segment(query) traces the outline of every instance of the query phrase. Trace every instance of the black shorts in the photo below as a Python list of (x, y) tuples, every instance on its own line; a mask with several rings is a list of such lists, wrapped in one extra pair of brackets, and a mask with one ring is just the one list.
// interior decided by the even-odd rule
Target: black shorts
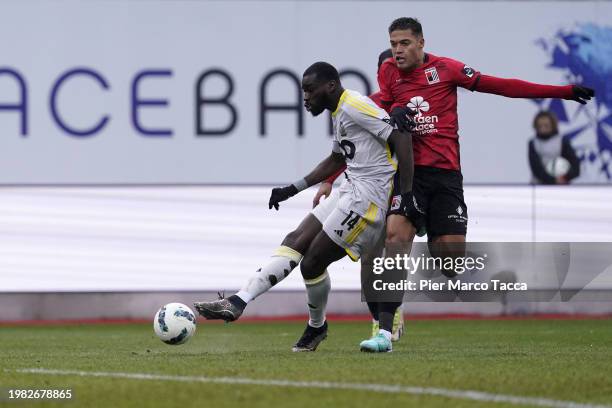
[[(415, 202), (410, 204), (408, 218), (418, 231), (426, 229), (429, 240), (442, 235), (466, 235), (468, 219), (467, 207), (464, 200), (463, 189), (463, 178), (460, 171), (423, 166), (415, 166), (413, 184), (413, 194)], [(401, 191), (399, 171), (395, 175), (391, 202), (388, 215), (398, 214)]]

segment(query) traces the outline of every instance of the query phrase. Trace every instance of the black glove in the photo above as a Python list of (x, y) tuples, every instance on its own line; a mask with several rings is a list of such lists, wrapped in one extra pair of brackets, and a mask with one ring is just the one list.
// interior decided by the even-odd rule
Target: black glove
[(570, 99), (582, 104), (586, 104), (588, 100), (595, 96), (594, 90), (590, 88), (577, 85), (572, 86), (573, 97)]
[(411, 132), (415, 129), (416, 125), (415, 120), (414, 122), (413, 117), (416, 113), (415, 111), (407, 107), (401, 107), (399, 106), (394, 108), (390, 114), (391, 121), (391, 125), (396, 126), (400, 132)]
[(277, 210), (279, 209), (279, 203), (288, 199), (298, 193), (298, 189), (292, 184), (285, 187), (273, 188), (271, 194), (269, 201), (269, 210), (273, 207)]

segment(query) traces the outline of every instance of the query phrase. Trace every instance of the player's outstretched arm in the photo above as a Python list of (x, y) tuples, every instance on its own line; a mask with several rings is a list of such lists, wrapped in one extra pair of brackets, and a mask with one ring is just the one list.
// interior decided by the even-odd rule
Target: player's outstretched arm
[(276, 188), (272, 189), (271, 195), (269, 201), (269, 210), (273, 207), (277, 210), (279, 209), (279, 203), (288, 199), (303, 190), (324, 180), (332, 175), (345, 165), (344, 157), (341, 153), (332, 152), (327, 158), (322, 161), (304, 178), (288, 186)]
[(577, 85), (569, 85), (561, 86), (537, 84), (517, 79), (508, 79), (495, 77), (487, 75), (481, 75), (474, 89), (476, 91), (486, 93), (490, 93), (513, 98), (557, 98), (561, 99), (572, 100), (582, 104), (586, 104), (588, 100), (595, 96), (594, 90), (590, 88)]
[(402, 208), (412, 199), (412, 191), (414, 168), (413, 150), (412, 141), (412, 134), (395, 130), (394, 130), (389, 137), (389, 141), (392, 145), (396, 154), (399, 164), (398, 169), (400, 174), (400, 178), (402, 202), (401, 204)]
[(333, 175), (346, 168), (346, 163), (343, 154), (336, 152), (332, 152), (327, 158), (322, 161), (304, 178), (308, 185), (311, 186), (320, 183)]

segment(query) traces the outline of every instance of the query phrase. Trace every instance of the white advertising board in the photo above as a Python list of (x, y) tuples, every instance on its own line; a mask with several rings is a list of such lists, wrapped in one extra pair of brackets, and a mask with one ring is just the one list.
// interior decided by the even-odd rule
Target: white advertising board
[(312, 118), (301, 108), (299, 82), (303, 70), (313, 62), (325, 59), (347, 73), (343, 77), (345, 86), (364, 92), (377, 90), (375, 75), (377, 55), (388, 46), (387, 26), (394, 18), (408, 14), (422, 20), (428, 52), (458, 59), (487, 74), (551, 84), (581, 83), (597, 88), (598, 101), (583, 107), (573, 102), (516, 100), (460, 90), (459, 97), (461, 155), (466, 183), (527, 183), (530, 177), (527, 159), (527, 140), (532, 136), (531, 121), (538, 109), (550, 107), (560, 115), (562, 132), (569, 135), (582, 160), (582, 182), (608, 182), (612, 147), (610, 110), (612, 2), (410, 2), (312, 1), (7, 1), (0, 3), (0, 173), (0, 184), (195, 183), (273, 183), (291, 181), (303, 175), (331, 150), (327, 117)]
[[(309, 210), (314, 193), (311, 189), (282, 204), (279, 212), (267, 210), (269, 187), (212, 187), (64, 188), (18, 187), (0, 189), (0, 292), (109, 291), (231, 290), (240, 288), (256, 269), (265, 264), (286, 235), (296, 227)], [(606, 187), (543, 187), (534, 192), (532, 187), (485, 187), (469, 186), (465, 192), (469, 215), (468, 241), (476, 242), (612, 242), (612, 215), (609, 210), (612, 190)], [(334, 290), (360, 288), (360, 264), (345, 258), (329, 267)], [(303, 282), (298, 268), (273, 290), (303, 289)], [(612, 287), (612, 268), (608, 268), (601, 284), (608, 288)]]

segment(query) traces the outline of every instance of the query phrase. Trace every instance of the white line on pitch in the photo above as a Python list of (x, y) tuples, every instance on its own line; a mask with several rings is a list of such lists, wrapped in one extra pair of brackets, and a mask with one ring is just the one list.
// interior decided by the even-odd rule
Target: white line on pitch
[(328, 382), (316, 381), (300, 381), (222, 377), (186, 376), (180, 376), (140, 373), (108, 372), (95, 372), (72, 370), (62, 370), (38, 368), (16, 369), (15, 371), (20, 373), (90, 377), (98, 377), (121, 378), (140, 380), (173, 381), (180, 382), (253, 385), (302, 388), (311, 388), (368, 391), (384, 393), (421, 395), (427, 395), (487, 402), (494, 402), (557, 408), (612, 408), (608, 405), (597, 405), (543, 398), (525, 397), (490, 393), (468, 390), (457, 390), (438, 388), (395, 385)]

